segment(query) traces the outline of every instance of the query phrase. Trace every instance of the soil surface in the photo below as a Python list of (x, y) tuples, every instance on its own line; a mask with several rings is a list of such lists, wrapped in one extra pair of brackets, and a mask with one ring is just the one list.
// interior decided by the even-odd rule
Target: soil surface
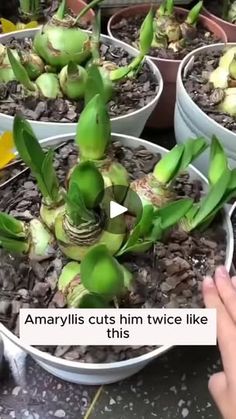
[[(194, 39), (190, 41), (186, 40), (186, 46), (180, 50), (176, 52), (172, 49), (162, 48), (151, 48), (149, 55), (155, 57), (166, 59), (182, 60), (188, 53), (199, 47), (217, 42), (219, 39), (200, 24), (197, 24), (197, 35)], [(145, 15), (137, 15), (128, 18), (124, 18), (119, 22), (118, 22), (111, 27), (113, 36), (137, 48), (138, 41), (140, 28), (145, 17)], [(184, 22), (184, 18), (179, 17), (178, 20), (180, 22)]]
[(215, 89), (213, 85), (209, 81), (210, 73), (218, 66), (220, 58), (222, 54), (221, 52), (212, 51), (208, 51), (207, 54), (204, 53), (195, 57), (195, 61), (191, 70), (189, 70), (188, 74), (183, 80), (186, 90), (192, 99), (207, 115), (220, 124), (231, 131), (236, 132), (236, 118), (228, 114), (218, 110), (218, 105), (224, 97), (224, 90), (219, 88)]
[[(120, 258), (121, 262), (133, 273), (135, 281), (132, 291), (119, 302), (121, 307), (144, 308), (179, 308), (202, 307), (201, 284), (203, 275), (212, 274), (217, 265), (224, 263), (225, 259), (226, 239), (225, 231), (221, 227), (221, 216), (205, 233), (187, 234), (180, 229), (175, 228), (165, 236), (162, 243), (158, 243), (147, 253)], [(40, 263), (36, 262), (29, 262), (27, 258), (10, 255), (1, 249), (0, 266), (0, 320), (11, 330), (18, 335), (18, 314), (21, 307), (30, 308), (61, 308), (66, 306), (63, 296), (56, 288), (58, 278), (66, 260), (59, 250), (52, 259)], [(28, 173), (24, 173), (18, 180), (0, 189), (0, 211), (4, 211), (23, 220), (27, 221), (39, 215), (41, 197), (32, 177)], [(59, 357), (82, 362), (109, 362), (122, 360), (134, 357), (150, 351), (153, 347), (116, 347), (56, 346), (58, 347), (40, 347), (41, 350), (47, 351)], [(123, 164), (129, 172), (131, 180), (139, 178), (150, 172), (160, 157), (148, 151), (142, 146), (134, 150), (124, 147), (118, 142), (113, 144), (111, 148), (115, 158)], [(55, 165), (60, 181), (63, 182), (66, 174), (76, 161), (77, 153), (72, 142), (57, 149), (55, 153)], [(198, 180), (190, 182), (188, 174), (182, 174), (175, 183), (174, 188), (178, 197), (189, 196), (198, 201), (201, 195), (201, 184)]]
[[(16, 112), (20, 110), (25, 117), (31, 120), (35, 120), (45, 122), (58, 122), (73, 123), (78, 121), (81, 112), (84, 106), (84, 100), (72, 101), (66, 98), (48, 99), (26, 95), (22, 85), (15, 81), (5, 84), (0, 82), (0, 112), (9, 115), (14, 116)], [(128, 114), (144, 107), (154, 99), (159, 89), (156, 78), (148, 65), (144, 63), (138, 75), (134, 78), (128, 78), (115, 84), (114, 94), (109, 104), (109, 113), (111, 118)], [(111, 46), (107, 46), (103, 44), (101, 47), (101, 56), (107, 60), (117, 64), (119, 66), (125, 66), (132, 60), (131, 56), (122, 49)], [(13, 47), (26, 50), (30, 50), (32, 46), (32, 40), (27, 38), (20, 40), (12, 38), (7, 45)]]

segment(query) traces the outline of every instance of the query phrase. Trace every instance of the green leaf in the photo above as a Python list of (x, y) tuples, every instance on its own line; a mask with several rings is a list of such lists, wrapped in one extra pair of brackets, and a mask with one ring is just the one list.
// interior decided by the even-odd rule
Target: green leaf
[[(146, 249), (147, 250), (150, 246), (150, 242), (151, 244), (153, 240), (146, 240), (146, 235), (149, 239), (149, 235), (151, 231), (152, 225), (152, 218), (148, 218), (148, 211), (147, 211), (143, 218), (140, 221), (134, 228), (130, 233), (127, 240), (121, 248), (117, 253), (116, 255), (119, 256), (129, 252), (138, 250), (139, 248), (139, 251)], [(147, 206), (150, 207), (152, 206)]]
[(157, 210), (157, 214), (160, 218), (161, 220), (160, 225), (163, 231), (164, 231), (179, 222), (192, 207), (193, 205), (193, 200), (191, 199), (185, 198), (187, 199), (183, 199), (173, 202), (172, 202), (164, 206)]
[(33, 137), (33, 141), (37, 141), (37, 140), (29, 122), (21, 115), (20, 114), (16, 114), (14, 118), (13, 125), (13, 132), (14, 142), (16, 146), (16, 148), (21, 158), (28, 167), (30, 167), (31, 162), (31, 158), (25, 145), (24, 136), (25, 132), (26, 132)]
[(184, 151), (182, 156), (181, 163), (179, 168), (179, 172), (184, 171), (199, 155), (205, 151), (208, 146), (205, 139), (203, 137), (199, 137), (195, 139), (190, 139), (184, 143)]
[(89, 102), (83, 110), (80, 116), (79, 121), (77, 126), (76, 137), (76, 143), (79, 148), (80, 154), (83, 160), (99, 160), (104, 158), (106, 151), (111, 139), (111, 124), (107, 108), (101, 96), (96, 94)]
[(105, 97), (105, 88), (104, 84), (103, 79), (99, 70), (98, 66), (94, 64), (90, 64), (88, 69), (87, 72), (88, 77), (87, 78), (85, 90), (85, 104), (87, 105), (95, 96), (99, 94), (103, 101), (106, 102)]
[(128, 75), (130, 71), (130, 67), (128, 66), (123, 66), (111, 71), (110, 74), (110, 80), (114, 82), (121, 80)]
[(63, 292), (70, 284), (75, 278), (77, 276), (80, 274), (80, 263), (76, 262), (68, 262), (63, 268), (59, 277), (58, 282), (58, 289)]
[(0, 212), (0, 232), (1, 236), (15, 239), (25, 238), (25, 234), (24, 230), (23, 223), (15, 218), (3, 212)]
[(226, 170), (219, 180), (212, 187), (209, 192), (207, 196), (203, 198), (199, 210), (193, 218), (191, 224), (191, 229), (198, 227), (202, 223), (215, 212), (216, 209), (219, 208), (219, 205), (222, 201), (223, 196), (224, 196), (230, 181), (231, 174), (229, 170)]
[(79, 72), (78, 67), (76, 63), (72, 61), (71, 60), (68, 64), (67, 69), (68, 78), (71, 79), (71, 78), (74, 79), (74, 78), (79, 76)]
[(199, 16), (200, 13), (203, 5), (203, 1), (199, 1), (189, 12), (187, 16), (186, 21), (188, 24), (193, 25), (197, 23)]
[(103, 198), (104, 194), (104, 181), (102, 175), (93, 162), (87, 161), (81, 163), (74, 168), (71, 178), (71, 183), (76, 183), (79, 189), (86, 207), (89, 209), (93, 209), (97, 207), (101, 202)]
[(173, 15), (174, 9), (174, 0), (166, 0), (165, 5), (165, 15), (169, 16)]
[(147, 55), (149, 53), (154, 35), (153, 21), (154, 17), (153, 9), (152, 6), (149, 12), (145, 18), (141, 26), (140, 31), (139, 43), (140, 47), (140, 51), (141, 51), (143, 55)]
[(58, 8), (56, 13), (56, 17), (60, 20), (63, 20), (65, 16), (66, 10), (66, 0), (62, 0), (61, 3)]
[(153, 173), (155, 177), (160, 183), (167, 184), (175, 178), (179, 172), (181, 161), (184, 151), (185, 146), (181, 144), (176, 146), (170, 150), (167, 154), (165, 154), (162, 158), (156, 165)]
[(37, 139), (29, 123), (20, 115), (16, 115), (14, 119), (13, 130), (14, 141), (18, 152), (23, 161), (30, 169), (34, 177), (36, 178), (38, 186), (44, 198), (52, 202), (57, 202), (59, 191), (59, 184), (53, 164), (53, 151), (51, 150), (47, 153), (44, 152)]
[(102, 297), (99, 295), (91, 293), (88, 293), (83, 296), (79, 304), (79, 308), (89, 308), (93, 309), (105, 308), (109, 308), (110, 306), (106, 299)]
[(17, 81), (21, 83), (26, 89), (32, 91), (36, 91), (37, 89), (36, 85), (33, 83), (31, 81), (26, 70), (22, 64), (17, 60), (12, 52), (8, 47), (7, 49), (8, 59), (9, 59), (12, 69)]
[(59, 198), (59, 182), (53, 165), (54, 153), (52, 149), (50, 149), (45, 155), (42, 166), (41, 171), (45, 186), (46, 186), (48, 192), (48, 196), (49, 196), (52, 202), (57, 202)]
[(81, 263), (81, 280), (83, 284), (88, 290), (89, 292), (104, 296), (114, 297), (120, 294), (124, 286), (124, 277), (123, 270), (119, 264), (114, 257), (112, 257), (109, 251), (105, 245), (97, 245), (92, 248), (86, 255)]
[(208, 177), (210, 184), (214, 185), (217, 182), (224, 172), (228, 167), (228, 163), (226, 155), (223, 148), (218, 139), (214, 134), (212, 137), (212, 139), (210, 153), (210, 161), (208, 173)]
[(27, 253), (29, 246), (27, 242), (28, 241), (23, 241), (15, 239), (2, 236), (1, 237), (1, 232), (0, 234), (0, 246), (5, 249), (11, 252), (22, 254)]
[(93, 212), (88, 210), (85, 205), (83, 198), (83, 196), (78, 186), (75, 182), (70, 182), (69, 189), (67, 193), (64, 198), (65, 198), (66, 204), (66, 212), (69, 216), (74, 225), (78, 226), (79, 225), (80, 225), (82, 221), (89, 221), (94, 219), (94, 215)]

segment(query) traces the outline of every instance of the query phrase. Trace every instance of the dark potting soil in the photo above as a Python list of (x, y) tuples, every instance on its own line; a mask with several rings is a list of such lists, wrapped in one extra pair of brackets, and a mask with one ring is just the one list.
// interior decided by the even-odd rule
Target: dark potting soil
[[(197, 24), (197, 35), (194, 39), (190, 41), (186, 41), (186, 46), (177, 52), (169, 48), (151, 48), (149, 55), (155, 57), (166, 59), (181, 60), (190, 52), (199, 47), (215, 43), (220, 40), (200, 24)], [(112, 33), (114, 37), (127, 43), (137, 47), (137, 43), (139, 39), (139, 34), (140, 28), (145, 17), (145, 15), (137, 15), (128, 18), (124, 18), (112, 26)], [(181, 23), (185, 19), (178, 19)]]
[[(201, 284), (203, 275), (212, 274), (216, 266), (225, 262), (226, 234), (221, 225), (220, 217), (208, 230), (203, 233), (188, 234), (176, 228), (169, 232), (162, 243), (157, 243), (147, 254), (131, 255), (119, 259), (133, 272), (135, 281), (131, 293), (120, 302), (120, 307), (143, 308), (179, 308), (202, 307)], [(67, 260), (59, 250), (53, 259), (42, 262), (30, 262), (27, 258), (10, 255), (0, 249), (0, 321), (18, 336), (18, 316), (20, 308), (65, 308), (65, 302), (62, 294), (57, 291), (57, 281), (61, 271)], [(6, 187), (0, 190), (0, 210), (27, 221), (39, 215), (41, 197), (33, 179), (29, 173), (25, 173), (16, 181), (11, 183)], [(122, 360), (138, 356), (149, 351), (154, 348), (149, 346), (133, 347), (126, 347), (112, 346), (108, 347), (64, 346), (38, 348), (65, 359), (86, 362), (110, 362)], [(134, 150), (123, 146), (118, 142), (113, 144), (111, 148), (115, 158), (123, 164), (129, 172), (131, 180), (139, 178), (150, 172), (161, 157), (148, 151), (142, 146)], [(60, 181), (63, 182), (68, 171), (76, 162), (77, 153), (73, 143), (68, 143), (55, 151), (55, 165)], [(199, 180), (192, 181), (186, 173), (179, 177), (174, 186), (177, 196), (189, 196), (198, 201), (201, 195), (202, 186)]]
[(220, 58), (222, 54), (221, 52), (212, 51), (208, 51), (206, 55), (205, 53), (196, 56), (193, 66), (188, 72), (187, 76), (183, 78), (183, 82), (188, 93), (194, 102), (210, 117), (218, 123), (231, 131), (236, 132), (236, 118), (228, 114), (218, 110), (218, 105), (224, 97), (224, 89), (215, 88), (209, 81), (210, 73), (218, 66)]
[[(74, 123), (78, 121), (81, 112), (84, 106), (84, 100), (72, 101), (65, 98), (51, 99), (40, 98), (26, 95), (22, 86), (17, 81), (13, 81), (6, 84), (0, 83), (0, 112), (13, 116), (19, 109), (25, 117), (31, 120), (35, 120), (45, 122), (57, 122)], [(111, 118), (128, 114), (142, 108), (152, 101), (156, 95), (159, 87), (151, 69), (145, 62), (137, 77), (116, 83), (114, 95), (112, 99), (109, 103), (109, 113)], [(101, 56), (108, 60), (113, 62), (120, 66), (125, 66), (133, 59), (124, 50), (111, 46), (101, 45)], [(32, 44), (32, 40), (28, 38), (21, 40), (17, 40), (12, 38), (7, 45), (14, 48), (27, 50), (31, 50)]]
[[(23, 16), (20, 16), (19, 9), (19, 1), (15, 0), (10, 0), (10, 4), (0, 5), (0, 16), (6, 18), (15, 24), (20, 21), (27, 24), (30, 20)], [(41, 8), (42, 12), (40, 17), (38, 19), (39, 24), (45, 24), (56, 12), (61, 1), (57, 0), (45, 1), (41, 1)], [(90, 25), (82, 19), (82, 20), (78, 22), (78, 26), (84, 29), (88, 29)], [(74, 17), (75, 16), (71, 10), (67, 10), (69, 14)], [(0, 33), (1, 31), (1, 24), (0, 26)]]

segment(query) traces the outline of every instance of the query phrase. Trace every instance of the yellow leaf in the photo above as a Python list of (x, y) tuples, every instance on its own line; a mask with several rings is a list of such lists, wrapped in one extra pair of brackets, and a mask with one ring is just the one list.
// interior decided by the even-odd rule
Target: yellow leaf
[(9, 162), (15, 158), (14, 149), (15, 148), (14, 143), (13, 136), (12, 132), (6, 131), (0, 137), (0, 169), (4, 168)]
[(16, 25), (10, 21), (6, 19), (2, 18), (1, 17), (2, 32), (5, 33), (13, 32), (17, 30), (16, 27)]
[(39, 25), (37, 21), (32, 21), (30, 22), (25, 25), (25, 29), (30, 29), (33, 28), (31, 29), (38, 27)]

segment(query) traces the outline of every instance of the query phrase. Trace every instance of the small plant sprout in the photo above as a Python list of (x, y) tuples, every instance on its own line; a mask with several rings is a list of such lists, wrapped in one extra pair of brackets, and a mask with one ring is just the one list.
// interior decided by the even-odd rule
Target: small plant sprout
[(32, 21), (36, 20), (40, 17), (42, 12), (41, 7), (41, 0), (19, 0), (20, 5), (19, 10), (20, 14), (22, 17), (23, 18)]
[(60, 187), (53, 165), (53, 150), (51, 149), (47, 152), (43, 151), (32, 130), (30, 125), (22, 116), (16, 115), (14, 120), (13, 129), (14, 143), (15, 141), (16, 148), (20, 156), (24, 162), (30, 169), (32, 174), (35, 178), (40, 191), (42, 195), (42, 203), (40, 211), (41, 218), (51, 231), (53, 229), (56, 214), (61, 211), (64, 202), (63, 201), (62, 190)]
[[(200, 137), (196, 139), (190, 139), (183, 145), (177, 145), (163, 157), (156, 165), (153, 172), (140, 179), (135, 180), (131, 184), (131, 189), (137, 193), (141, 199), (144, 205), (151, 204), (158, 208), (162, 206), (175, 198), (175, 193), (171, 186), (173, 182), (180, 173), (186, 170), (189, 165), (207, 148), (206, 141)], [(126, 198), (126, 206), (129, 206), (129, 193)]]
[(87, 71), (83, 67), (76, 64), (71, 61), (67, 66), (63, 67), (59, 75), (59, 80), (62, 92), (64, 93), (64, 95), (70, 99), (76, 100), (84, 97), (87, 79)]
[(186, 198), (166, 204), (161, 208), (156, 208), (152, 205), (148, 205), (144, 206), (141, 219), (137, 219), (136, 224), (129, 234), (126, 241), (116, 255), (120, 256), (126, 253), (142, 253), (146, 251), (156, 242), (161, 240), (166, 232), (172, 227), (181, 221), (181, 220), (192, 207), (193, 205), (193, 200)]
[[(82, 260), (92, 246), (99, 243), (106, 244), (112, 254), (116, 253), (120, 248), (124, 238), (125, 230), (125, 224), (123, 228), (124, 232), (119, 234), (114, 234), (104, 229), (107, 219), (107, 215), (103, 210), (101, 205), (104, 195), (104, 181), (102, 176), (96, 167), (93, 162), (87, 161), (81, 163), (75, 167), (71, 176), (68, 190), (65, 196), (66, 205), (64, 211), (58, 215), (55, 224), (55, 231), (58, 242), (61, 249), (65, 255), (74, 260)], [(118, 217), (120, 222), (124, 224), (123, 217)]]
[(60, 96), (60, 88), (58, 78), (56, 74), (52, 73), (44, 73), (39, 76), (34, 82), (31, 81), (27, 71), (23, 65), (14, 57), (14, 55), (10, 49), (7, 49), (8, 57), (13, 71), (15, 76), (15, 79), (23, 85), (26, 90), (32, 95), (39, 95), (48, 98), (54, 99)]
[(202, 7), (203, 3), (202, 1), (199, 1), (189, 12), (184, 22), (179, 22), (176, 18), (174, 14), (174, 0), (165, 0), (161, 5), (157, 11), (154, 24), (154, 35), (152, 45), (152, 47), (161, 48), (168, 48), (172, 49), (177, 52), (182, 49), (187, 41), (191, 41), (195, 37), (197, 32), (196, 27)]
[(105, 183), (105, 188), (114, 185), (121, 185), (128, 186), (129, 182), (128, 174), (126, 170), (119, 162), (115, 161), (109, 154), (109, 148), (111, 141), (111, 125), (106, 105), (105, 104), (101, 95), (97, 94), (90, 100), (82, 112), (78, 122), (76, 136), (76, 141), (80, 154), (79, 161), (93, 161), (96, 166), (101, 172)]
[(54, 238), (39, 219), (32, 219), (29, 223), (22, 222), (7, 214), (0, 212), (0, 246), (8, 251), (22, 255), (27, 255), (30, 259), (40, 261), (50, 258), (55, 254), (55, 249), (54, 247), (55, 243)]
[(67, 65), (71, 62), (78, 64), (85, 62), (91, 54), (91, 46), (89, 34), (76, 26), (77, 22), (86, 14), (89, 9), (99, 4), (103, 0), (94, 0), (87, 5), (79, 14), (76, 19), (73, 18), (66, 13), (66, 1), (62, 0), (62, 1), (57, 12), (47, 24), (43, 26), (41, 30), (36, 35), (34, 39), (34, 48), (37, 54), (41, 56), (48, 65), (50, 65), (61, 68)]
[[(91, 43), (92, 43), (92, 60), (88, 64), (89, 77), (87, 90), (87, 97), (86, 101), (90, 100), (95, 93), (103, 94), (103, 99), (107, 102), (111, 99), (115, 91), (115, 84), (123, 80), (128, 77), (134, 77), (138, 72), (142, 64), (145, 57), (149, 52), (153, 36), (153, 18), (154, 18), (152, 9), (151, 8), (143, 23), (140, 30), (139, 43), (138, 41), (139, 54), (134, 58), (131, 61), (128, 65), (119, 68), (114, 62), (105, 60), (100, 57), (100, 14), (98, 13), (95, 18), (93, 26), (93, 31)], [(96, 72), (96, 67), (100, 71)]]

